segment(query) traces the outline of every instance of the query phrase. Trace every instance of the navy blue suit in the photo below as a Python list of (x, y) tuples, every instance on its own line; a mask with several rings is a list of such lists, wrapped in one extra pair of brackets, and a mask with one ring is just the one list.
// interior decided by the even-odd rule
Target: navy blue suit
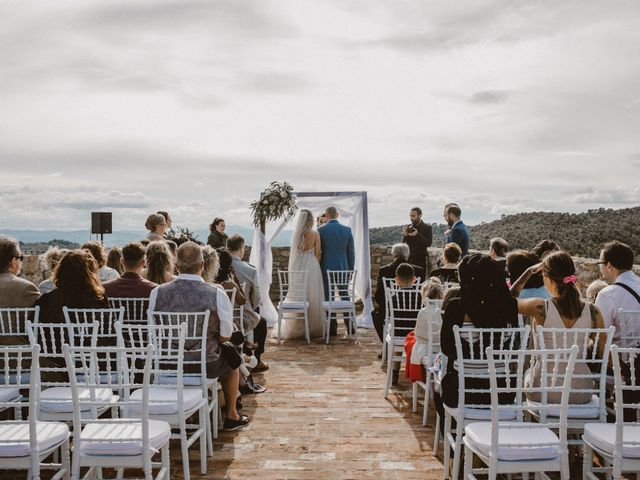
[(318, 229), (321, 240), (322, 255), (321, 258), (321, 266), (325, 291), (325, 299), (328, 300), (329, 290), (328, 283), (327, 270), (354, 270), (355, 258), (354, 239), (350, 228), (340, 224), (336, 219), (332, 219)]
[(460, 247), (462, 251), (462, 255), (465, 256), (468, 254), (469, 247), (469, 243), (470, 237), (466, 225), (460, 220), (452, 227), (449, 234), (445, 235), (445, 244), (450, 243), (456, 243)]

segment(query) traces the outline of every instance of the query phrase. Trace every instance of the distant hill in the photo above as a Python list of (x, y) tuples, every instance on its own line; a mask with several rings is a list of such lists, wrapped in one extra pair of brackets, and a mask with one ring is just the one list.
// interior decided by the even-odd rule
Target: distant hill
[[(576, 214), (553, 212), (537, 212), (503, 215), (501, 219), (469, 227), (471, 238), (471, 247), (480, 250), (487, 250), (492, 237), (503, 237), (509, 244), (511, 249), (521, 248), (530, 249), (543, 239), (552, 239), (573, 255), (594, 258), (598, 258), (601, 245), (607, 241), (616, 239), (630, 245), (636, 254), (636, 260), (640, 263), (640, 207), (622, 209), (598, 209)], [(388, 244), (400, 241), (402, 236), (402, 225), (388, 227), (374, 228), (370, 230), (371, 244)], [(445, 225), (434, 225), (433, 245), (442, 247)]]

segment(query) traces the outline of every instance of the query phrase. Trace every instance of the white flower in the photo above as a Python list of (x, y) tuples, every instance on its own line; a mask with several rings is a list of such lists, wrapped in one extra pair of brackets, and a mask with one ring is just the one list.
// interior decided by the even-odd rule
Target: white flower
[(285, 198), (287, 197), (287, 193), (284, 191), (283, 190), (280, 194), (280, 197), (284, 199)]
[(268, 203), (268, 200), (264, 199), (262, 203), (265, 205), (269, 204)]

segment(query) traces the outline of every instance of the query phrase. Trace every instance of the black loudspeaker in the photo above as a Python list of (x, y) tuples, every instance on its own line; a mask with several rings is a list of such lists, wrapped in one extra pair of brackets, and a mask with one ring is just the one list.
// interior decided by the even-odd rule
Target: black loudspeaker
[(91, 234), (112, 234), (112, 212), (91, 212)]

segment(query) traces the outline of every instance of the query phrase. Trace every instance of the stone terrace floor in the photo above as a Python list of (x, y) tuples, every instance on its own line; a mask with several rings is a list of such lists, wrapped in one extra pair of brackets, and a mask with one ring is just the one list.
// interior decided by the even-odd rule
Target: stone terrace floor
[[(359, 343), (343, 338), (341, 325), (338, 337), (332, 337), (332, 344), (327, 346), (318, 339), (308, 345), (302, 341), (288, 341), (278, 345), (271, 339), (264, 358), (272, 367), (263, 375), (256, 375), (256, 381), (267, 387), (268, 391), (260, 395), (243, 396), (244, 413), (252, 417), (251, 425), (238, 432), (220, 432), (206, 479), (407, 479), (443, 479), (443, 467), (441, 461), (432, 455), (434, 427), (421, 427), (421, 410), (414, 415), (411, 411), (411, 389), (409, 383), (401, 377), (399, 388), (392, 390), (388, 400), (383, 399), (384, 371), (378, 366), (379, 343), (374, 330), (359, 330)], [(183, 477), (177, 445), (172, 445), (172, 479)], [(197, 456), (191, 456), (192, 479), (199, 478)], [(435, 418), (435, 412), (430, 412), (430, 424)]]

